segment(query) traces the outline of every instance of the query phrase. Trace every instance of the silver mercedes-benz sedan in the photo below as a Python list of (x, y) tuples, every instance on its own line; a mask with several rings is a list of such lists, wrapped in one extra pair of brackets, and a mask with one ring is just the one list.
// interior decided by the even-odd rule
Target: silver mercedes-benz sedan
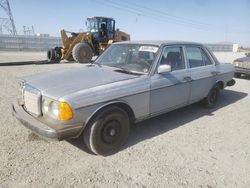
[(95, 62), (85, 65), (80, 68), (75, 68), (44, 73), (30, 76), (23, 78), (20, 84), (20, 95), (17, 101), (13, 103), (12, 110), (13, 115), (25, 126), (41, 136), (61, 140), (71, 138), (81, 137), (92, 152), (101, 155), (108, 155), (118, 151), (120, 147), (124, 144), (129, 134), (131, 124), (200, 101), (207, 107), (211, 108), (215, 106), (219, 95), (219, 92), (227, 86), (232, 86), (236, 82), (232, 79), (234, 74), (234, 68), (232, 64), (220, 64), (211, 51), (201, 44), (188, 42), (150, 41), (141, 41), (133, 42), (121, 42), (112, 44)]

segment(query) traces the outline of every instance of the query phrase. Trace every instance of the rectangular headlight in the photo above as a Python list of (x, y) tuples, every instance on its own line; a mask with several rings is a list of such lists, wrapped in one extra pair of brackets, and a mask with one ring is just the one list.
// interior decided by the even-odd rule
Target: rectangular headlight
[(42, 108), (42, 110), (43, 114), (44, 114), (55, 119), (56, 119), (60, 120), (65, 121), (69, 120), (73, 118), (73, 111), (69, 104), (66, 102), (61, 102), (45, 97), (43, 97)]

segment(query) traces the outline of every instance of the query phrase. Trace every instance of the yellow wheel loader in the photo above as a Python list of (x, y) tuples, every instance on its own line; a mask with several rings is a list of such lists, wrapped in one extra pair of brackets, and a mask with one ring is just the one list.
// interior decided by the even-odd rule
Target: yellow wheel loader
[[(87, 32), (78, 33), (70, 32), (61, 29), (61, 36), (63, 47), (56, 47), (52, 49), (48, 50), (47, 55), (48, 62), (54, 63), (58, 63), (62, 60), (66, 60), (70, 61), (74, 60), (80, 63), (86, 63), (90, 62), (93, 56), (99, 56), (108, 46), (114, 42), (119, 41), (125, 41), (130, 40), (130, 35), (115, 28), (115, 21), (113, 18), (101, 17), (92, 17), (87, 19), (86, 24), (87, 28)], [(71, 34), (71, 36), (68, 36), (67, 32)]]

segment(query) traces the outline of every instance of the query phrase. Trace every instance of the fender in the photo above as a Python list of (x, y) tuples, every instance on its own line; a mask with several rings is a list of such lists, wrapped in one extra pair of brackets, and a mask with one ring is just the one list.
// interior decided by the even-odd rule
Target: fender
[(102, 109), (110, 105), (117, 104), (121, 104), (126, 106), (130, 108), (129, 109), (132, 111), (133, 115), (133, 119), (134, 118), (134, 114), (133, 110), (129, 104), (125, 101), (121, 100), (114, 100), (116, 101), (111, 101), (104, 104), (97, 108), (88, 118), (84, 123), (84, 128), (94, 116), (96, 114)]

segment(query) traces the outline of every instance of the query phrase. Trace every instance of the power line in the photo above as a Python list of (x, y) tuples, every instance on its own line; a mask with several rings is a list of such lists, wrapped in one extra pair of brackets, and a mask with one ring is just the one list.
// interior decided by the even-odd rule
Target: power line
[[(227, 32), (228, 34), (228, 31), (224, 31), (224, 28), (218, 30), (219, 27), (221, 27), (221, 26), (217, 26), (212, 24), (204, 23), (197, 21), (180, 17), (161, 11), (154, 9), (141, 5), (135, 3), (124, 1), (118, 1), (120, 2), (108, 0), (104, 1), (94, 0), (95, 1), (100, 5), (100, 4), (106, 6), (111, 7), (128, 12), (141, 16), (144, 16), (158, 22), (170, 23), (180, 25), (194, 29), (219, 33), (223, 33)], [(249, 34), (250, 32), (250, 31), (238, 31), (234, 29), (230, 29), (230, 33), (245, 34)]]
[[(169, 14), (170, 13), (165, 12), (155, 9), (150, 8), (133, 2), (129, 2), (125, 0), (119, 2), (124, 3), (125, 3), (131, 6), (132, 5), (138, 8), (139, 9), (144, 9), (153, 12), (155, 14), (161, 15), (165, 17), (168, 17), (174, 19), (186, 21), (186, 22), (192, 24), (196, 24), (205, 27), (210, 27), (217, 28), (222, 26), (215, 25), (210, 23), (206, 23), (190, 19)], [(250, 34), (250, 30), (241, 31), (234, 28), (231, 28), (229, 33), (246, 34)], [(223, 32), (227, 32), (229, 31), (225, 31)], [(223, 28), (222, 30), (224, 30)]]
[[(134, 7), (122, 5), (116, 2), (112, 2), (108, 0), (104, 1), (94, 0), (96, 3), (97, 1), (100, 6), (100, 4), (106, 6), (111, 7), (128, 12), (141, 16), (144, 16), (151, 19), (155, 21), (161, 22), (168, 23), (176, 24), (188, 27), (190, 28), (191, 27), (194, 29), (206, 31), (210, 30), (210, 31), (214, 32), (218, 32), (218, 30), (216, 30), (213, 28), (204, 28), (204, 26), (199, 25), (192, 23), (193, 24), (182, 21), (179, 21), (171, 19), (167, 19), (158, 15), (152, 14), (154, 13), (150, 13), (134, 8)], [(219, 32), (221, 32), (220, 30)]]
[(215, 25), (204, 23), (199, 21), (188, 19), (186, 18), (173, 15), (166, 12), (161, 11), (156, 9), (151, 8), (141, 5), (138, 4), (133, 2), (124, 1), (120, 1), (120, 3), (123, 3), (129, 5), (127, 6), (136, 7), (138, 9), (144, 10), (148, 12), (150, 12), (157, 15), (164, 16), (164, 17), (173, 19), (177, 21), (193, 24), (199, 25), (202, 26), (213, 26)]

